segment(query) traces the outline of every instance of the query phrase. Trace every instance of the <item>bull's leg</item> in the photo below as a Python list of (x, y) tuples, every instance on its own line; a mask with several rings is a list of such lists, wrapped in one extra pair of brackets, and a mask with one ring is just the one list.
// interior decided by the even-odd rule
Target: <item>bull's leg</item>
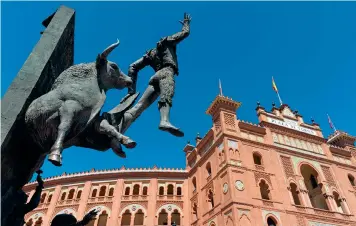
[(56, 166), (61, 166), (62, 164), (62, 159), (63, 143), (66, 136), (70, 130), (71, 126), (72, 126), (75, 114), (80, 108), (80, 106), (76, 101), (68, 100), (70, 101), (65, 101), (59, 109), (60, 121), (58, 128), (57, 138), (50, 151), (48, 158), (49, 161)]
[(104, 119), (100, 121), (99, 125), (96, 126), (99, 133), (105, 134), (112, 138), (113, 138), (113, 140), (112, 142), (118, 141), (122, 144), (127, 148), (133, 148), (136, 146), (136, 142), (132, 140), (128, 137), (118, 132), (114, 126), (110, 125), (108, 121), (105, 119)]

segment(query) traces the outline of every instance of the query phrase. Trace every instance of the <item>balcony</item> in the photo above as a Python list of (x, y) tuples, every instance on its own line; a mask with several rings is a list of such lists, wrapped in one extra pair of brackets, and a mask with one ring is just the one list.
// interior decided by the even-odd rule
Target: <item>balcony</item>
[(180, 195), (158, 195), (158, 200), (168, 200), (179, 201), (183, 199), (182, 197), (184, 196)]
[(58, 206), (72, 205), (79, 204), (80, 200), (81, 199), (71, 199), (67, 200), (59, 200), (57, 203)]
[(113, 198), (113, 196), (101, 196), (99, 197), (91, 197), (88, 199), (88, 203), (93, 203), (108, 202), (112, 202)]
[(122, 195), (122, 200), (126, 201), (127, 200), (148, 200), (148, 195), (124, 195), (123, 197)]

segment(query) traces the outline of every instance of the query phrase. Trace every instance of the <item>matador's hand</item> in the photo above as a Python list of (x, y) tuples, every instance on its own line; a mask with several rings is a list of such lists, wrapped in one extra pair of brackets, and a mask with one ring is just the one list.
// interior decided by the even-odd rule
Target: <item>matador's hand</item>
[(95, 209), (86, 214), (81, 222), (84, 226), (85, 225), (89, 223), (90, 221), (94, 219), (99, 211)]
[(179, 21), (182, 25), (187, 24), (189, 25), (192, 19), (192, 18), (189, 14), (185, 13), (184, 14), (184, 20), (183, 21)]
[(41, 187), (43, 190), (44, 186), (44, 183), (41, 176), (40, 175), (42, 172), (42, 170), (38, 170), (37, 173), (38, 174), (36, 179), (39, 187)]

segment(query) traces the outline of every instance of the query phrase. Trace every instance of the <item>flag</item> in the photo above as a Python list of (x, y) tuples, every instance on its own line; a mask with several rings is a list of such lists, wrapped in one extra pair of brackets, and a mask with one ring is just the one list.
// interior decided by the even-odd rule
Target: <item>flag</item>
[(327, 115), (329, 124), (331, 128), (331, 129), (335, 130), (335, 128), (328, 114)]
[(278, 93), (278, 90), (273, 78), (272, 76), (272, 87), (274, 91)]

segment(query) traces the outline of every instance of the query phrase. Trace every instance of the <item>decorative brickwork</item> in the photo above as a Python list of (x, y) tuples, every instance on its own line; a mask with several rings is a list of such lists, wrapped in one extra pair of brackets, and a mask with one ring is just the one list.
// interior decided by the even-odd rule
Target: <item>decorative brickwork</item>
[(221, 122), (220, 117), (217, 117), (214, 121), (214, 125), (216, 133), (219, 133), (221, 130)]
[(260, 179), (265, 179), (271, 187), (271, 188), (273, 187), (271, 182), (270, 175), (262, 172), (254, 172), (256, 185), (257, 187)]
[(231, 114), (225, 113), (224, 112), (224, 117), (225, 123), (228, 129), (235, 130), (235, 116)]
[(298, 215), (296, 215), (297, 222), (297, 226), (306, 226), (305, 221), (303, 217), (304, 216)]
[(336, 187), (336, 184), (333, 177), (332, 176), (331, 172), (329, 167), (325, 166), (321, 166), (322, 170), (322, 171), (327, 182), (330, 186), (332, 186)]
[(282, 156), (280, 156), (281, 158), (282, 163), (285, 174), (287, 179), (290, 178), (294, 178), (294, 172), (292, 164), (291, 159), (290, 157)]

